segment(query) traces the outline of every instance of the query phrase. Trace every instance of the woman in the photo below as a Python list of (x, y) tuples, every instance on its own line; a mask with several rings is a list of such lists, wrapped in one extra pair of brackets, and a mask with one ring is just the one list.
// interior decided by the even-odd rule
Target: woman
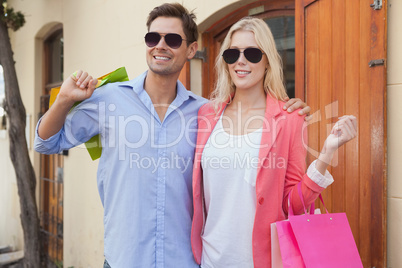
[(193, 218), (192, 239), (193, 252), (196, 260), (203, 268), (220, 267), (271, 267), (270, 223), (286, 219), (288, 208), (288, 197), (291, 192), (294, 212), (302, 213), (302, 207), (297, 191), (291, 191), (301, 182), (304, 201), (308, 207), (333, 180), (326, 169), (338, 147), (356, 136), (356, 118), (352, 116), (344, 116), (337, 122), (328, 138), (318, 159), (312, 163), (305, 175), (306, 134), (303, 117), (283, 111), (284, 100), (287, 96), (283, 84), (281, 61), (272, 34), (264, 21), (254, 18), (244, 18), (232, 26), (221, 47), (220, 56), (217, 61), (218, 82), (211, 101), (200, 109), (199, 114), (197, 145), (193, 177), (194, 214)]

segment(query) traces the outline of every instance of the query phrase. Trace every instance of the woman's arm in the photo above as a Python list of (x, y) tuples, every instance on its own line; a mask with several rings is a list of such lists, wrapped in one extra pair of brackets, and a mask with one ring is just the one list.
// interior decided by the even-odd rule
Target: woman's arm
[(306, 127), (296, 126), (295, 131), (295, 137), (293, 141), (291, 141), (288, 164), (285, 181), (285, 190), (283, 202), (283, 209), (287, 214), (288, 208), (288, 197), (291, 192), (292, 194), (292, 206), (295, 213), (302, 213), (303, 209), (301, 201), (296, 188), (298, 183), (301, 181), (302, 191), (305, 205), (308, 207), (318, 196), (325, 188), (327, 186), (317, 185), (318, 181), (324, 181), (326, 170), (332, 159), (337, 149), (344, 144), (354, 138), (357, 134), (357, 119), (353, 116), (342, 116), (334, 126), (326, 140), (320, 155), (316, 161), (315, 166), (311, 165), (307, 174), (305, 174), (305, 164), (306, 150), (300, 149), (302, 145), (304, 149), (305, 145), (299, 138), (301, 134), (304, 136), (304, 140), (306, 140)]
[(351, 140), (357, 136), (357, 118), (351, 115), (346, 115), (338, 119), (340, 120), (335, 124), (325, 142), (322, 150), (319, 156), (316, 164), (316, 168), (320, 173), (324, 175), (326, 170), (334, 155), (337, 149), (347, 142)]

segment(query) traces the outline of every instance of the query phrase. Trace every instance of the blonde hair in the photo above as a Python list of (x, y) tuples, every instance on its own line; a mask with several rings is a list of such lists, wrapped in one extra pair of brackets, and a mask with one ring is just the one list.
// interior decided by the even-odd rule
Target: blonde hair
[(230, 29), (221, 46), (219, 54), (216, 61), (215, 67), (217, 71), (217, 81), (216, 86), (211, 95), (211, 100), (216, 113), (229, 99), (229, 104), (232, 100), (232, 97), (235, 92), (235, 86), (230, 76), (227, 63), (223, 59), (222, 55), (224, 51), (230, 47), (233, 34), (237, 31), (242, 30), (254, 32), (255, 39), (259, 47), (265, 54), (268, 60), (268, 65), (264, 80), (264, 90), (266, 93), (279, 100), (284, 100), (287, 96), (283, 81), (282, 60), (277, 50), (273, 36), (267, 24), (261, 19), (250, 17), (245, 17), (233, 25)]

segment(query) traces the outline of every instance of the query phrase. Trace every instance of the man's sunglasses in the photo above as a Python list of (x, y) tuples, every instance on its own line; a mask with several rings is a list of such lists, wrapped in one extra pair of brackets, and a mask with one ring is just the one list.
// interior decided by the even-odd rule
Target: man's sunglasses
[(260, 49), (256, 48), (247, 48), (242, 52), (238, 49), (226, 49), (223, 53), (222, 55), (224, 60), (227, 64), (232, 64), (236, 62), (239, 58), (240, 57), (240, 53), (243, 53), (245, 57), (249, 62), (253, 63), (257, 63), (261, 61), (263, 53)]
[(147, 46), (151, 48), (156, 46), (160, 41), (162, 37), (164, 37), (166, 44), (171, 48), (176, 49), (180, 47), (182, 43), (183, 39), (179, 34), (173, 33), (164, 34), (162, 35), (156, 32), (148, 32), (145, 36), (145, 42)]

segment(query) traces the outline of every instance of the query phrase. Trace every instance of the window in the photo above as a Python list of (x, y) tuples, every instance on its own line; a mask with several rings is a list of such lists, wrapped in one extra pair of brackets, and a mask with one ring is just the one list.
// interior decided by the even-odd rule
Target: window
[(277, 49), (282, 59), (283, 67), (284, 78), (287, 92), (290, 98), (295, 97), (295, 20), (294, 16), (283, 16), (279, 17), (269, 18), (263, 19), (269, 26), (274, 37)]
[(62, 84), (63, 78), (63, 66), (64, 62), (63, 57), (63, 42), (64, 44), (63, 34), (62, 30), (58, 30), (53, 34), (45, 41), (46, 61), (46, 94), (49, 94), (50, 88), (58, 86)]

